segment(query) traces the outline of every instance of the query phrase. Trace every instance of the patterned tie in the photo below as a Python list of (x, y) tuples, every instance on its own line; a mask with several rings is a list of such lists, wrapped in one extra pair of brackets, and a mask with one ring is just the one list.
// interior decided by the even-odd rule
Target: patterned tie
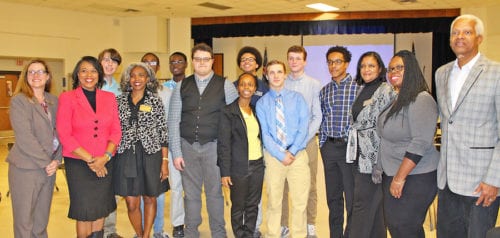
[(284, 109), (283, 104), (282, 97), (280, 94), (276, 99), (276, 123), (277, 133), (278, 143), (282, 151), (286, 151), (286, 135), (285, 124)]

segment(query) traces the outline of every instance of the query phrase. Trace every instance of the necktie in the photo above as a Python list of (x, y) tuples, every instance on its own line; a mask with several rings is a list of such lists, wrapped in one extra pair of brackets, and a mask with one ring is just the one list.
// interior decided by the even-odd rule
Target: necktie
[(286, 151), (286, 135), (285, 124), (284, 109), (283, 104), (282, 97), (280, 94), (276, 99), (276, 125), (277, 133), (278, 143), (282, 151)]

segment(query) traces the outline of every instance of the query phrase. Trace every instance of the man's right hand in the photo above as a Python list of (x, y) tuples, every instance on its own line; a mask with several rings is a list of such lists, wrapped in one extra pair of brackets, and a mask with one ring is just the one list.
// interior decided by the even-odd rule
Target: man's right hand
[(285, 156), (282, 162), (283, 165), (288, 166), (292, 164), (294, 162), (295, 158), (289, 151), (286, 151), (285, 154)]
[(177, 170), (182, 171), (183, 171), (183, 170), (185, 166), (185, 165), (184, 161), (182, 157), (177, 157), (179, 158), (175, 158), (173, 162), (174, 162), (174, 166)]

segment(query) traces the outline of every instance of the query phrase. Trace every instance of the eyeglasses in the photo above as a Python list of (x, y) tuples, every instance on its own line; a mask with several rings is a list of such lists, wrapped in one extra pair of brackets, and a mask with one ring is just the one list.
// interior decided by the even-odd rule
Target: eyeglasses
[(327, 60), (327, 64), (331, 66), (331, 65), (335, 65), (338, 66), (345, 62), (346, 61), (339, 59), (335, 59), (337, 60)]
[(142, 63), (144, 63), (150, 66), (155, 66), (159, 63), (158, 62), (154, 61), (145, 61)]
[(404, 70), (404, 65), (396, 65), (398, 66), (391, 67), (390, 66), (387, 70), (388, 73), (393, 73), (400, 72)]
[(119, 63), (111, 58), (107, 57), (106, 57), (102, 59), (102, 62), (109, 63), (114, 63), (118, 64)]
[(204, 58), (199, 57), (195, 57), (194, 56), (193, 61), (197, 63), (204, 62), (202, 63), (207, 63), (211, 60), (213, 59), (209, 57), (202, 57)]
[[(183, 60), (178, 60), (174, 61), (172, 61), (168, 62), (172, 65), (176, 65), (183, 64), (186, 62)], [(206, 62), (208, 62), (207, 60)]]
[(252, 57), (249, 57), (245, 58), (241, 58), (240, 61), (243, 62), (255, 62), (256, 60), (256, 59)]
[(28, 73), (26, 74), (31, 75), (35, 75), (35, 74), (40, 76), (45, 74), (48, 72), (44, 70), (30, 70), (26, 72)]

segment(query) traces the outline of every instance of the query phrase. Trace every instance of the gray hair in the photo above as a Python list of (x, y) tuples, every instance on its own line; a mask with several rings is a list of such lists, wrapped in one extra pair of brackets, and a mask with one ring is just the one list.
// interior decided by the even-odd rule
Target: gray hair
[(484, 25), (481, 19), (474, 15), (468, 14), (463, 14), (465, 15), (461, 15), (456, 18), (455, 18), (451, 24), (450, 31), (450, 35), (452, 34), (452, 30), (454, 25), (458, 20), (463, 20), (461, 19), (473, 21), (475, 24), (475, 29), (476, 35), (480, 36), (478, 35), (484, 36)]
[(120, 87), (121, 87), (122, 92), (130, 92), (132, 91), (132, 87), (130, 85), (130, 79), (131, 79), (130, 75), (132, 70), (137, 67), (140, 67), (144, 69), (148, 75), (149, 80), (146, 85), (146, 90), (148, 90), (156, 94), (158, 90), (159, 84), (159, 83), (156, 78), (155, 73), (149, 66), (144, 63), (140, 62), (136, 62), (138, 63), (131, 63), (123, 73), (121, 79)]

